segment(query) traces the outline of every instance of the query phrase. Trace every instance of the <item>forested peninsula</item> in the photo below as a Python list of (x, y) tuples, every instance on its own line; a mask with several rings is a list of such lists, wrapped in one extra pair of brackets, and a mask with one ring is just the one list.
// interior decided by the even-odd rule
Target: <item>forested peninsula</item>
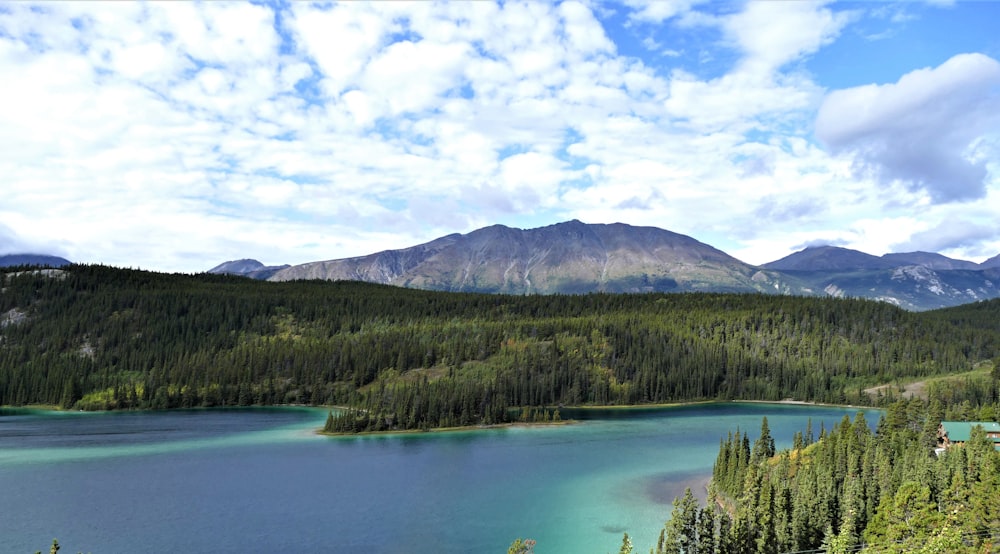
[[(523, 296), (433, 292), (354, 282), (305, 281), (274, 283), (229, 276), (168, 274), (92, 265), (70, 265), (55, 271), (9, 267), (0, 279), (0, 405), (44, 404), (84, 410), (107, 410), (298, 404), (349, 407), (328, 420), (327, 432), (361, 432), (498, 424), (522, 419), (550, 419), (559, 405), (627, 405), (708, 400), (797, 400), (847, 404), (886, 404), (899, 395), (895, 385), (866, 393), (865, 388), (927, 378), (928, 389), (951, 404), (996, 402), (996, 380), (976, 368), (1000, 354), (1000, 299), (918, 314), (870, 300), (714, 293), (545, 295)], [(966, 375), (935, 388), (935, 376)]]
[(996, 552), (1000, 546), (1000, 452), (982, 426), (975, 426), (964, 444), (945, 449), (938, 446), (937, 429), (947, 410), (940, 401), (913, 400), (892, 402), (873, 430), (861, 412), (852, 420), (846, 416), (834, 429), (807, 430), (796, 435), (793, 447), (777, 453), (765, 418), (756, 440), (738, 430), (722, 440), (713, 472), (708, 504), (701, 507), (690, 491), (675, 500), (672, 514), (651, 554), (843, 554), (859, 552), (867, 554), (968, 554)]

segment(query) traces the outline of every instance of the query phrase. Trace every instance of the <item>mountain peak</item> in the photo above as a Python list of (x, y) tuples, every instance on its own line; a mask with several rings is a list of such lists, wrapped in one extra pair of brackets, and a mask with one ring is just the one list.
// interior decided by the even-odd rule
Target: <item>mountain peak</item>
[(912, 310), (934, 309), (1000, 296), (1000, 255), (978, 265), (928, 252), (887, 254), (881, 257), (839, 246), (825, 245), (809, 247), (776, 261), (756, 268), (692, 237), (651, 226), (634, 226), (623, 223), (588, 224), (575, 219), (531, 229), (520, 229), (497, 224), (461, 234), (453, 233), (415, 246), (354, 257), (267, 268), (255, 260), (236, 260), (213, 268), (212, 272), (227, 272), (276, 281), (307, 279), (353, 280), (432, 290), (517, 294), (616, 292), (747, 292), (815, 296), (827, 295), (872, 298)]
[(764, 264), (760, 267), (774, 270), (789, 271), (839, 271), (885, 269), (893, 267), (891, 262), (878, 257), (859, 251), (836, 246), (826, 245), (822, 246), (811, 246), (775, 261)]
[(254, 259), (240, 259), (228, 261), (218, 265), (207, 271), (207, 273), (216, 274), (243, 274), (263, 268), (264, 264)]
[(539, 228), (523, 230), (495, 224), (446, 241), (439, 240), (405, 249), (388, 251), (361, 257), (304, 264), (278, 272), (271, 280), (287, 280), (313, 278), (337, 280), (360, 280), (437, 290), (512, 293), (580, 293), (600, 291), (711, 290), (755, 291), (759, 288), (751, 278), (753, 268), (712, 247), (690, 237), (651, 227), (635, 227), (623, 224), (587, 224), (575, 219)]
[(1000, 268), (1000, 254), (997, 255), (982, 262), (978, 267), (983, 269), (994, 268)]
[(267, 279), (277, 272), (290, 266), (287, 265), (275, 266), (267, 266), (255, 259), (239, 259), (222, 263), (207, 271), (207, 273), (214, 274), (222, 274), (239, 275), (263, 280)]
[(884, 254), (881, 258), (897, 266), (910, 265), (918, 265), (937, 270), (949, 270), (958, 269), (973, 270), (980, 269), (979, 265), (973, 262), (951, 258), (935, 253), (920, 251), (913, 252)]

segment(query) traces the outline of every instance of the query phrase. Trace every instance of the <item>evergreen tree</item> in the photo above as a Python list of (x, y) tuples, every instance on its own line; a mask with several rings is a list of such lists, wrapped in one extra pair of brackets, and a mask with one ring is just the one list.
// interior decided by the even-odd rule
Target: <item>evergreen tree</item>
[(628, 534), (624, 533), (622, 541), (622, 544), (620, 549), (619, 554), (632, 554), (633, 546), (630, 538)]
[(758, 460), (773, 457), (775, 454), (775, 442), (770, 433), (767, 418), (763, 416), (762, 421), (760, 436), (754, 444), (753, 451), (753, 457)]
[(508, 554), (533, 554), (533, 549), (536, 543), (533, 539), (526, 539), (516, 538), (508, 548)]

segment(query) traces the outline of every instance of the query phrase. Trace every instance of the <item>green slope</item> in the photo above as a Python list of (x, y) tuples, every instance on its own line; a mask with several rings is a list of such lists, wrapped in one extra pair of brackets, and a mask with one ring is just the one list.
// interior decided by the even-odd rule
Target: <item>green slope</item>
[(999, 301), (941, 312), (913, 313), (874, 301), (724, 294), (601, 294), (521, 297), (421, 291), (353, 282), (312, 281), (277, 283), (214, 275), (172, 275), (74, 264), (60, 278), (31, 272), (4, 276), (0, 294), (0, 405), (52, 404), (85, 409), (114, 409), (297, 403), (354, 405), (352, 429), (420, 428), (506, 421), (509, 407), (572, 404), (627, 404), (714, 399), (795, 399), (837, 402), (864, 400), (863, 386), (970, 370), (974, 362), (997, 356), (1000, 331), (986, 323), (1000, 311)]

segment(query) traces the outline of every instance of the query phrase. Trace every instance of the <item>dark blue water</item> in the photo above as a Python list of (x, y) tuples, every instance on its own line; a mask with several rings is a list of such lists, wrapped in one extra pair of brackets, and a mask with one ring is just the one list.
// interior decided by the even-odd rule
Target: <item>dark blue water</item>
[[(855, 409), (749, 404), (709, 404), (674, 408), (563, 413), (586, 419), (575, 425), (408, 435), (335, 438), (315, 436), (327, 412), (307, 409), (267, 409), (146, 413), (72, 414), (7, 410), (0, 418), (0, 552), (44, 552), (56, 537), (67, 552), (117, 553), (252, 552), (474, 553), (503, 552), (516, 537), (534, 537), (538, 554), (618, 551), (623, 531), (631, 535), (639, 553), (650, 549), (670, 511), (670, 502), (688, 486), (700, 489), (711, 470), (721, 437), (738, 427), (756, 433), (765, 414), (779, 446), (788, 446), (795, 431), (804, 429), (810, 417), (817, 435), (822, 421), (829, 428)], [(879, 414), (869, 411), (867, 418), (874, 424)]]

